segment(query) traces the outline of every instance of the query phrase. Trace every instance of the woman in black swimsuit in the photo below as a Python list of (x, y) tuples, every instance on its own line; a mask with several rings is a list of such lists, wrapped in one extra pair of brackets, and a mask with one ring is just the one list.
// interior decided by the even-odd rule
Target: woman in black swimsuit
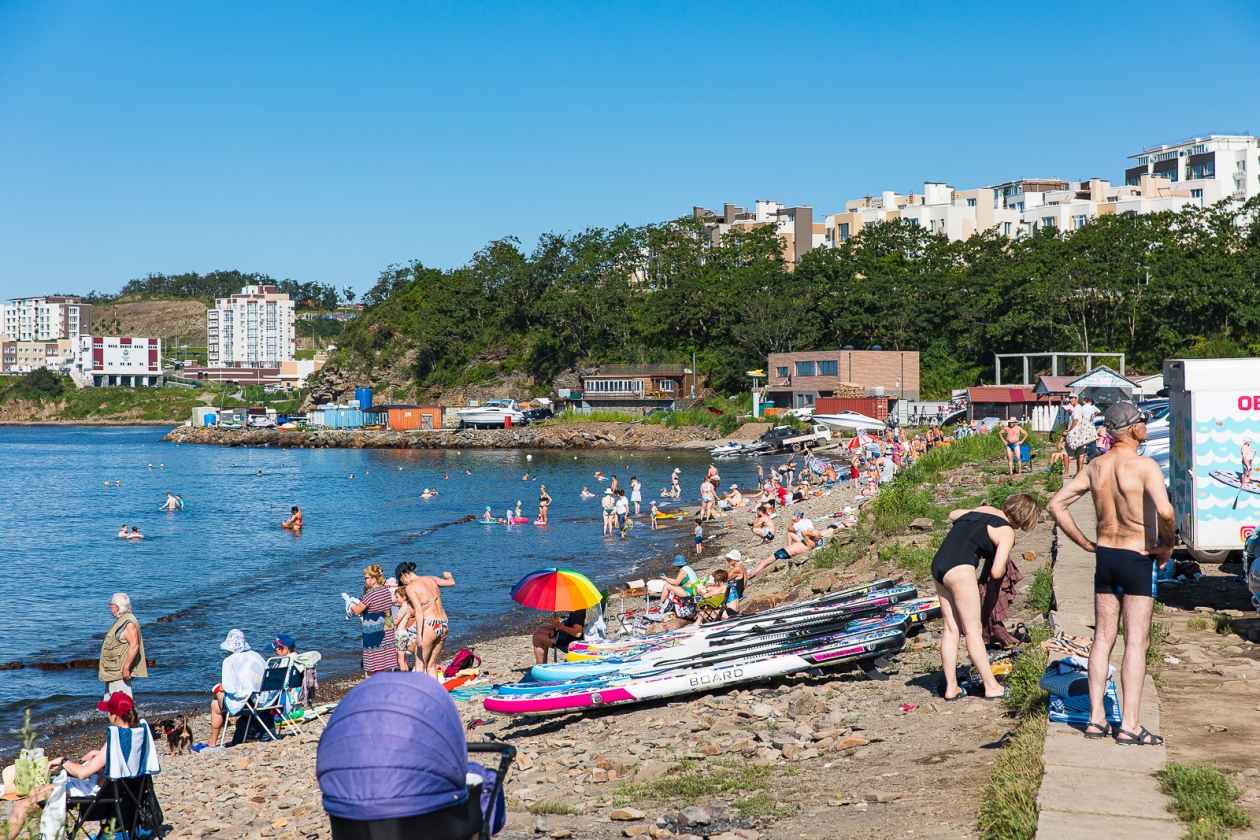
[(548, 508), (552, 500), (549, 494), (546, 492), (545, 485), (540, 485), (539, 502), (539, 511), (537, 523), (547, 525)]
[(968, 654), (983, 680), (986, 699), (999, 699), (1005, 691), (992, 674), (981, 630), (981, 602), (977, 581), (985, 563), (989, 563), (989, 574), (995, 581), (1004, 576), (1008, 559), (1015, 540), (1015, 529), (1029, 530), (1035, 525), (1040, 511), (1036, 500), (1030, 494), (1014, 494), (1004, 502), (1001, 510), (987, 505), (972, 509), (958, 509), (949, 513), (954, 525), (935, 555), (931, 567), (942, 609), (944, 624), (940, 645), (945, 682), (943, 697), (948, 701), (964, 696), (957, 679), (957, 654), (960, 635), (965, 636)]

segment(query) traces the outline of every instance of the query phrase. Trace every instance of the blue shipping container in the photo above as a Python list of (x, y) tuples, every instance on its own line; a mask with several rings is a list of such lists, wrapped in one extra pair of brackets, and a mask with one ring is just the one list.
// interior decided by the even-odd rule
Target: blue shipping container
[(372, 406), (373, 392), (371, 388), (359, 388), (355, 390), (355, 397), (359, 402), (359, 408), (362, 410), (370, 409)]

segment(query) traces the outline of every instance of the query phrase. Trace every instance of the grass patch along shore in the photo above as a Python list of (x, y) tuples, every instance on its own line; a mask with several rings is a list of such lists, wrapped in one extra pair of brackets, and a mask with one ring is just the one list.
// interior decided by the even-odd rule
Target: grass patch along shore
[(1169, 762), (1159, 776), (1161, 790), (1173, 799), (1169, 809), (1189, 825), (1187, 840), (1228, 840), (1232, 831), (1250, 827), (1252, 822), (1248, 814), (1233, 803), (1246, 792), (1218, 768), (1210, 766), (1193, 766)]

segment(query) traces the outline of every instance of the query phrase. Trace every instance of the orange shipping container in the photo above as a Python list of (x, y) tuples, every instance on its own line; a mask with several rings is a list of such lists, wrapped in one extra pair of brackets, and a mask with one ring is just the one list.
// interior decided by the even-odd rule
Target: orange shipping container
[(386, 408), (388, 412), (388, 428), (392, 430), (433, 430), (442, 428), (442, 410), (440, 406), (429, 406), (409, 405), (399, 406), (391, 405), (377, 408)]

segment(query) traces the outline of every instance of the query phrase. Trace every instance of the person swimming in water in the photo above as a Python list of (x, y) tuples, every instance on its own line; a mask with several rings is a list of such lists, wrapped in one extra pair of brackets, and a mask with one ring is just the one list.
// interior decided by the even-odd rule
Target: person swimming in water
[(159, 510), (174, 511), (178, 509), (178, 504), (174, 496), (169, 492), (167, 492), (165, 502), (160, 506)]
[(594, 498), (596, 494), (589, 492), (588, 487), (584, 485), (581, 492), (580, 497), (583, 498)]
[(420, 497), (426, 499), (432, 498), (435, 494), (436, 496), (436, 491), (425, 487)]
[(143, 540), (144, 536), (138, 532), (138, 526), (131, 526), (131, 530), (127, 537), (130, 540)]
[(302, 529), (303, 525), (303, 516), (298, 506), (294, 505), (291, 509), (291, 516), (280, 525), (284, 528), (297, 531)]
[(529, 475), (528, 471), (522, 476), (521, 480), (524, 481), (529, 481)]
[(177, 506), (178, 510), (185, 510), (185, 504), (181, 494), (176, 494), (175, 499)]
[(127, 539), (129, 535), (128, 525), (124, 524), (118, 534), (118, 538)]

